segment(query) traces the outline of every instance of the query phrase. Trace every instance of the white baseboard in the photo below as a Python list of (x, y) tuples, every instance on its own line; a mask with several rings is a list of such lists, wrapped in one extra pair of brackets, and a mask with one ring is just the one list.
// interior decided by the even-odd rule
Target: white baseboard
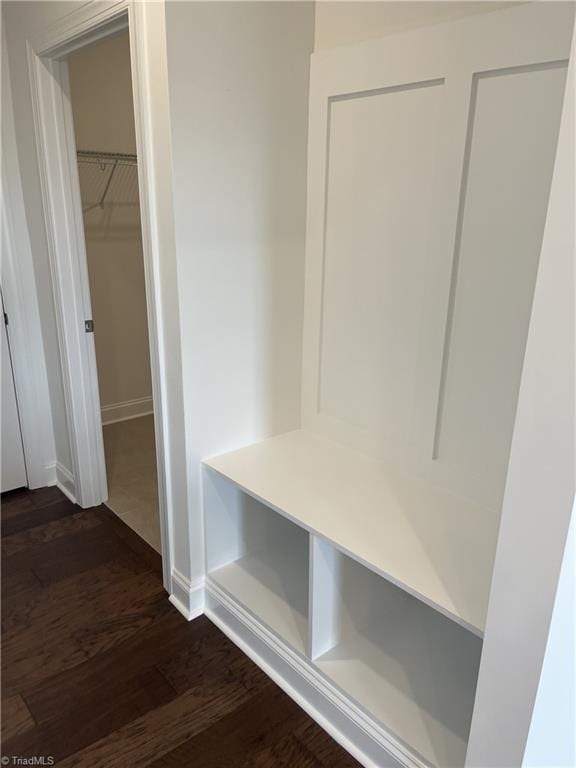
[(212, 621), (311, 717), (360, 763), (367, 768), (428, 768), (429, 764), (407, 748), (322, 675), (310, 660), (297, 653), (272, 632), (266, 628), (208, 577), (205, 586), (205, 614)]
[(174, 569), (171, 575), (172, 589), (169, 600), (185, 618), (189, 621), (201, 615), (204, 611), (204, 578), (192, 583), (178, 571)]
[(103, 406), (101, 408), (102, 425), (106, 425), (141, 417), (153, 413), (153, 400), (151, 396), (140, 398)]
[(77, 503), (74, 477), (70, 470), (59, 462), (55, 461), (46, 465), (46, 486), (52, 486), (56, 485), (67, 497), (73, 503)]

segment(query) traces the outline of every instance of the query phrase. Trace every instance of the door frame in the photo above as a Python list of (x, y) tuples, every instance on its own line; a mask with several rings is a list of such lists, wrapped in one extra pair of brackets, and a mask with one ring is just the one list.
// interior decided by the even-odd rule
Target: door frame
[(148, 4), (130, 0), (114, 0), (106, 3), (89, 2), (71, 12), (27, 44), (35, 133), (57, 329), (76, 501), (83, 507), (97, 506), (108, 498), (94, 339), (94, 334), (85, 332), (84, 321), (92, 318), (81, 202), (66, 57), (74, 51), (124, 29), (128, 29), (135, 122), (142, 238), (155, 426), (155, 435), (164, 586), (171, 593), (173, 540), (171, 512), (170, 464), (167, 389), (167, 357), (164, 345), (160, 274), (162, 211), (157, 185), (152, 126), (150, 121), (152, 88), (158, 86), (147, 37), (151, 32)]

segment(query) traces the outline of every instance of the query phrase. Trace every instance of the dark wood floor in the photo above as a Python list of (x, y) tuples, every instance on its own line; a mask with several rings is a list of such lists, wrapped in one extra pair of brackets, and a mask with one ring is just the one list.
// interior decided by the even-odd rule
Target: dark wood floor
[(69, 502), (57, 489), (7, 493), (2, 499), (2, 637), (2, 755), (53, 758), (58, 766), (122, 767), (267, 768), (274, 765), (286, 768), (351, 768), (358, 765), (216, 628), (204, 616), (189, 623), (171, 606), (162, 587), (160, 557), (105, 507), (83, 510)]

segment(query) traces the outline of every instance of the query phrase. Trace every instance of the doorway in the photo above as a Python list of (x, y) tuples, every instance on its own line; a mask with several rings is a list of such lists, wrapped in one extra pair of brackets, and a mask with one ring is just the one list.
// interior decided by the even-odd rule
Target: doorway
[(67, 60), (86, 253), (86, 260), (92, 313), (90, 330), (94, 337), (108, 495), (106, 505), (157, 551), (161, 550), (154, 430), (154, 415), (138, 181), (138, 169), (128, 31), (124, 30), (72, 53)]
[(75, 133), (71, 99), (69, 63), (73, 56), (128, 32), (133, 103), (127, 98), (132, 107), (136, 142), (137, 187), (139, 195), (146, 311), (148, 329), (153, 411), (153, 454), (156, 464), (158, 521), (164, 585), (173, 600), (173, 513), (175, 489), (173, 479), (174, 428), (173, 423), (173, 357), (166, 341), (166, 324), (174, 321), (174, 305), (167, 302), (165, 293), (172, 289), (171, 270), (166, 284), (163, 279), (174, 255), (165, 245), (173, 242), (173, 217), (169, 194), (160, 196), (157, 187), (167, 184), (171, 135), (155, 104), (166, 92), (165, 47), (151, 43), (162, 39), (162, 7), (126, 1), (103, 8), (87, 3), (30, 42), (28, 53), (36, 143), (39, 161), (43, 209), (47, 235), (64, 399), (71, 457), (70, 496), (83, 508), (100, 505), (109, 499), (103, 421), (99, 387), (90, 278), (84, 233), (83, 209), (79, 167)]

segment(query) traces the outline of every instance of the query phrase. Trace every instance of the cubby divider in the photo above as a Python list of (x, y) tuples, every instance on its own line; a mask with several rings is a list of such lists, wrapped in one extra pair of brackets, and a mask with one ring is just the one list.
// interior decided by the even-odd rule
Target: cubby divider
[(309, 646), (311, 659), (314, 659), (328, 651), (336, 644), (337, 638), (336, 632), (337, 602), (338, 570), (341, 561), (337, 550), (326, 540), (317, 536), (311, 536), (310, 549), (310, 614), (309, 618), (310, 636)]

